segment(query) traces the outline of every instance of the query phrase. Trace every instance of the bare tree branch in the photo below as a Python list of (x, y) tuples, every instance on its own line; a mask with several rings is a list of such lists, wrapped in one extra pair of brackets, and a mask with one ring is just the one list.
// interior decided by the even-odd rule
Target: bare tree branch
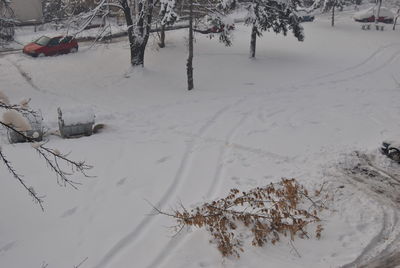
[[(285, 236), (289, 235), (292, 241), (296, 236), (302, 238), (310, 238), (309, 234), (306, 230), (307, 225), (321, 221), (318, 215), (319, 210), (309, 211), (303, 208), (311, 203), (319, 209), (325, 208), (319, 206), (320, 201), (314, 201), (312, 197), (308, 195), (308, 191), (294, 179), (283, 179), (278, 183), (272, 184), (262, 187), (258, 187), (245, 192), (241, 192), (236, 189), (232, 189), (226, 197), (213, 201), (205, 203), (189, 211), (181, 204), (182, 210), (174, 210), (171, 212), (167, 212), (153, 206), (154, 210), (159, 214), (173, 218), (177, 224), (174, 228), (180, 231), (186, 226), (193, 226), (206, 229), (217, 244), (219, 250), (223, 256), (232, 256), (240, 257), (239, 252), (243, 251), (243, 243), (241, 236), (238, 232), (243, 232), (243, 228), (238, 229), (239, 225), (244, 227), (251, 232), (253, 238), (252, 243), (253, 246), (262, 246), (268, 242), (274, 244), (280, 240), (280, 236)], [(317, 225), (315, 232), (318, 239), (323, 229), (321, 225)]]

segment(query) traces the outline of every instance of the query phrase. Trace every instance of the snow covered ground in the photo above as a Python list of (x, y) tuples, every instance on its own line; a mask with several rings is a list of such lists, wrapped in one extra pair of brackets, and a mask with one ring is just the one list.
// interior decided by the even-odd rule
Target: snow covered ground
[[(352, 21), (352, 12), (339, 13), (334, 29), (330, 25), (329, 17), (318, 17), (314, 23), (304, 23), (306, 38), (301, 44), (291, 36), (285, 37), (267, 33), (257, 43), (257, 59), (251, 61), (248, 56), (250, 32), (248, 28), (237, 24), (233, 46), (226, 48), (202, 35), (196, 35), (195, 52), (195, 90), (187, 93), (185, 75), (186, 52), (185, 29), (167, 33), (167, 48), (158, 50), (155, 42), (148, 46), (145, 69), (132, 71), (129, 66), (128, 44), (125, 40), (108, 45), (100, 45), (90, 50), (82, 48), (79, 53), (45, 58), (33, 58), (20, 54), (0, 55), (0, 88), (16, 103), (25, 98), (32, 98), (31, 106), (41, 110), (47, 126), (52, 130), (57, 129), (57, 107), (89, 107), (96, 113), (96, 123), (103, 123), (107, 126), (100, 134), (76, 139), (64, 140), (56, 136), (48, 136), (48, 146), (70, 153), (71, 158), (86, 161), (95, 167), (89, 172), (96, 178), (76, 178), (82, 183), (78, 191), (58, 186), (54, 177), (28, 144), (9, 145), (4, 135), (1, 139), (2, 148), (26, 181), (45, 197), (45, 213), (41, 212), (26, 193), (4, 168), (0, 168), (0, 267), (14, 268), (29, 267), (71, 267), (88, 258), (81, 267), (87, 268), (163, 267), (167, 268), (210, 267), (339, 267), (347, 264), (352, 267), (365, 263), (376, 256), (398, 251), (400, 230), (398, 223), (399, 213), (395, 203), (351, 179), (345, 168), (357, 160), (352, 154), (356, 149), (375, 156), (382, 140), (399, 136), (400, 82), (400, 50), (399, 31), (361, 31), (361, 25)], [(162, 216), (153, 216), (149, 202), (167, 210), (181, 202), (189, 207), (203, 201), (224, 196), (231, 187), (247, 189), (277, 181), (282, 177), (294, 177), (311, 189), (327, 180), (332, 200), (329, 210), (323, 213), (324, 232), (321, 239), (297, 240), (293, 242), (298, 255), (288, 241), (260, 248), (246, 247), (240, 259), (223, 259), (209, 239), (208, 234), (201, 230), (185, 230), (177, 236), (168, 228), (174, 222)], [(396, 165), (377, 155), (373, 160), (394, 170)]]

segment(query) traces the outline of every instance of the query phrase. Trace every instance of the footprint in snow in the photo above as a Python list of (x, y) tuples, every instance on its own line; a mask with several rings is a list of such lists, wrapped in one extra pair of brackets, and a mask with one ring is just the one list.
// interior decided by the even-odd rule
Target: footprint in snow
[(126, 182), (127, 178), (126, 177), (121, 179), (116, 183), (117, 186), (121, 186), (122, 185)]
[(61, 216), (61, 218), (65, 218), (70, 216), (74, 214), (78, 208), (79, 207), (76, 207), (69, 209), (64, 212)]
[(2, 247), (0, 249), (0, 255), (3, 252), (9, 251), (10, 250), (16, 245), (17, 241), (13, 241), (13, 242), (8, 243)]
[(156, 161), (157, 164), (160, 164), (165, 162), (168, 161), (169, 157), (170, 159), (170, 156), (167, 156), (163, 157)]
[(231, 180), (235, 182), (235, 184), (240, 185), (241, 185), (240, 178), (236, 177), (232, 177)]

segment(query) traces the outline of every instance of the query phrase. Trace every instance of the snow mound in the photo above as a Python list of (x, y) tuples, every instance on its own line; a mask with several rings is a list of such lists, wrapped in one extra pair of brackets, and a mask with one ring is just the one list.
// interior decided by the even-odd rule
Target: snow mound
[(9, 125), (15, 128), (16, 130), (21, 131), (27, 131), (32, 130), (32, 128), (30, 124), (26, 118), (21, 114), (18, 112), (14, 110), (9, 110), (3, 113), (3, 120), (2, 122), (7, 125)]

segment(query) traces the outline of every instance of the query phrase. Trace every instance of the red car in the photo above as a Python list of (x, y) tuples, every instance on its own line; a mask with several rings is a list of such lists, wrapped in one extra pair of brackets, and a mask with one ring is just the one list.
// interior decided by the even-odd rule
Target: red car
[[(355, 21), (365, 23), (371, 22), (375, 22), (375, 16), (377, 13), (376, 7), (375, 6), (355, 13), (353, 17)], [(394, 19), (394, 13), (389, 9), (385, 7), (381, 7), (379, 11), (379, 15), (378, 22), (386, 23), (388, 24), (392, 24)]]
[(30, 55), (34, 57), (49, 56), (61, 54), (73, 53), (78, 51), (79, 46), (77, 41), (74, 37), (70, 36), (59, 36), (51, 38), (46, 36), (42, 36), (33, 42), (26, 45), (23, 49), (23, 53)]

